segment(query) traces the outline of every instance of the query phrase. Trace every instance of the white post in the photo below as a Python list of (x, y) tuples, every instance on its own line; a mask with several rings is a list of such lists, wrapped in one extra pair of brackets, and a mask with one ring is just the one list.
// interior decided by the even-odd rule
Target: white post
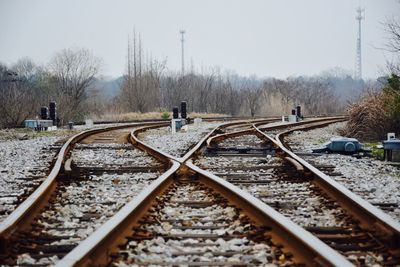
[(171, 121), (171, 130), (174, 135), (176, 132), (176, 121), (177, 120), (173, 119)]
[(395, 133), (387, 133), (387, 140), (391, 140), (395, 139)]

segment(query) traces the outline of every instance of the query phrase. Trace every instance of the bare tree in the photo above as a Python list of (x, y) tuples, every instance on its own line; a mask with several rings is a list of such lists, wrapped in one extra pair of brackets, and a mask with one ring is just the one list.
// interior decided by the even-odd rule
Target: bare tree
[(298, 91), (297, 103), (303, 105), (304, 111), (311, 115), (330, 114), (337, 113), (341, 106), (338, 103), (338, 98), (327, 84), (317, 79), (309, 79), (297, 82), (299, 88)]
[(243, 82), (242, 87), (242, 96), (244, 99), (250, 112), (251, 117), (254, 117), (259, 110), (260, 106), (261, 99), (260, 98), (262, 95), (262, 88), (261, 86), (256, 80), (252, 79), (247, 79)]
[(394, 18), (391, 19), (386, 21), (385, 25), (385, 29), (388, 35), (388, 40), (386, 44), (386, 50), (393, 53), (395, 58), (391, 61), (387, 61), (387, 68), (390, 73), (395, 75), (400, 76), (400, 21), (399, 21)]
[(40, 68), (35, 65), (32, 60), (26, 58), (22, 58), (14, 65), (9, 69), (4, 65), (0, 65), (0, 112), (2, 115), (0, 118), (0, 125), (5, 126), (13, 126), (20, 125), (23, 121), (31, 116), (34, 117), (37, 113), (34, 111), (38, 110), (38, 98), (40, 94), (39, 81), (39, 76)]
[(198, 90), (198, 111), (201, 112), (208, 112), (209, 97), (213, 87), (214, 78), (214, 74), (212, 73), (210, 74), (201, 76), (200, 79), (196, 79), (197, 81), (196, 86), (195, 84), (196, 89), (194, 90)]
[(296, 93), (297, 83), (292, 80), (289, 79), (285, 80), (273, 79), (272, 82), (272, 92), (281, 98), (281, 102), (284, 109), (280, 112), (289, 112), (289, 111), (294, 104), (296, 100)]
[(222, 103), (225, 103), (224, 107), (220, 113), (225, 114), (229, 114), (233, 116), (236, 116), (240, 111), (240, 110), (242, 103), (241, 99), (239, 98), (239, 94), (238, 90), (235, 90), (230, 81), (228, 77), (227, 79), (228, 80), (224, 82), (223, 87), (223, 92), (221, 93)]
[(99, 73), (101, 65), (100, 59), (92, 55), (92, 54), (89, 50), (80, 48), (82, 49), (64, 49), (55, 55), (51, 60), (49, 66), (50, 71), (54, 78), (57, 88), (59, 106), (63, 119), (82, 119), (84, 112), (81, 105), (87, 97), (87, 90), (94, 80), (95, 76)]
[(388, 41), (386, 45), (387, 49), (391, 52), (396, 53), (400, 52), (400, 22), (395, 20), (396, 19), (392, 18), (385, 23), (385, 29), (388, 35)]
[(127, 111), (148, 112), (159, 106), (161, 101), (160, 96), (160, 83), (161, 77), (166, 65), (166, 61), (158, 61), (149, 56), (144, 57), (141, 38), (136, 36), (135, 31), (134, 33), (132, 42), (128, 37), (127, 62), (127, 71), (125, 75), (121, 90), (121, 99), (124, 100)]

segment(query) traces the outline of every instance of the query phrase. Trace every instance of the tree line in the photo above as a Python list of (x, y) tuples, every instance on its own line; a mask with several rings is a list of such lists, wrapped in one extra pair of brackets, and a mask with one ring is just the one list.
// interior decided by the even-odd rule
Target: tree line
[[(167, 70), (167, 60), (157, 60), (145, 52), (140, 35), (135, 34), (128, 42), (126, 57), (126, 70), (122, 77), (118, 92), (112, 99), (105, 97), (97, 81), (101, 72), (102, 60), (92, 54), (89, 50), (81, 48), (68, 48), (56, 53), (45, 66), (38, 65), (28, 58), (23, 58), (11, 66), (0, 64), (0, 127), (10, 127), (22, 124), (25, 119), (33, 118), (39, 114), (40, 107), (53, 100), (57, 102), (61, 121), (65, 124), (69, 121), (81, 121), (92, 116), (100, 117), (104, 114), (115, 113), (162, 111), (169, 111), (181, 101), (187, 101), (189, 112), (224, 114), (230, 116), (260, 116), (288, 114), (295, 105), (301, 105), (305, 114), (312, 115), (341, 113), (345, 104), (338, 96), (334, 84), (327, 76), (301, 77), (290, 77), (286, 79), (265, 78), (261, 79), (254, 76), (246, 77), (216, 68), (199, 71), (191, 70), (184, 74)], [(351, 79), (350, 75), (345, 75), (339, 79)], [(350, 84), (348, 91), (353, 90)]]
[(45, 67), (37, 65), (29, 58), (22, 58), (10, 67), (0, 63), (0, 111), (2, 115), (0, 118), (0, 126), (5, 127), (14, 127), (22, 124), (24, 120), (39, 115), (40, 107), (48, 105), (49, 101), (56, 101), (60, 111), (60, 120), (67, 121), (73, 119), (80, 120), (85, 113), (84, 108), (85, 101), (88, 99), (88, 89), (99, 72), (101, 65), (100, 59), (95, 57), (87, 49), (64, 49), (53, 56), (49, 63)]

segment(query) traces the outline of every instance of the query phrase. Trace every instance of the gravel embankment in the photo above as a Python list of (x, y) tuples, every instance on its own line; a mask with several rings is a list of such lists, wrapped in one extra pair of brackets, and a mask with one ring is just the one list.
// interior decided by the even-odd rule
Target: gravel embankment
[[(70, 247), (71, 249), (84, 239), (86, 238), (115, 214), (119, 209), (134, 197), (145, 187), (152, 181), (158, 177), (159, 173), (137, 173), (109, 174), (105, 173), (101, 175), (91, 175), (85, 180), (78, 183), (74, 182), (70, 184), (62, 185), (64, 191), (58, 193), (56, 197), (56, 203), (48, 210), (41, 214), (41, 220), (38, 222), (41, 230), (41, 235), (45, 237), (55, 237), (53, 242), (46, 243), (41, 245), (40, 249), (45, 251), (47, 247), (59, 248)], [(40, 256), (32, 256), (28, 253), (19, 254), (16, 264), (26, 265), (35, 264), (54, 265), (60, 258), (48, 248), (51, 254)], [(65, 200), (64, 204), (61, 199)]]
[[(241, 154), (244, 156), (227, 153), (226, 148), (243, 146), (254, 149), (262, 149), (262, 143), (253, 136), (240, 136), (242, 137), (228, 139), (219, 143), (219, 148), (205, 153), (197, 158), (194, 163), (201, 168), (209, 171), (248, 192), (279, 212), (315, 235), (320, 235), (314, 229), (333, 228), (339, 229), (345, 233), (350, 231), (357, 235), (353, 229), (357, 229), (358, 222), (332, 199), (327, 196), (310, 178), (302, 175), (289, 166), (279, 157), (273, 155)], [(347, 241), (346, 245), (358, 251), (350, 251), (343, 254), (357, 266), (384, 266), (384, 253), (376, 252), (366, 247), (382, 246), (372, 238), (358, 239)], [(328, 245), (337, 248), (337, 239), (326, 238), (322, 240)], [(365, 237), (372, 236), (367, 231)], [(357, 247), (362, 247), (359, 251)]]
[[(110, 265), (117, 266), (160, 266), (164, 265), (177, 266), (188, 266), (194, 264), (198, 266), (287, 266), (295, 264), (290, 256), (282, 257), (282, 250), (265, 237), (266, 233), (265, 229), (257, 228), (252, 221), (237, 208), (228, 204), (228, 202), (207, 188), (192, 183), (190, 184), (177, 186), (159, 198), (158, 202), (141, 221), (145, 221), (137, 228), (132, 229), (133, 235), (116, 255), (117, 260)], [(147, 234), (148, 238), (143, 239), (143, 232)]]
[[(335, 173), (342, 174), (330, 176), (334, 179), (344, 185), (349, 189), (378, 207), (383, 207), (382, 203), (392, 204), (390, 208), (386, 208), (386, 212), (399, 222), (400, 220), (400, 168), (372, 158), (366, 157), (358, 159), (352, 156), (336, 154), (324, 154), (321, 156), (304, 156), (305, 159), (313, 163), (324, 165), (333, 165)], [(302, 151), (311, 152), (313, 148), (320, 147), (324, 142), (328, 142), (330, 138), (339, 136), (337, 130), (345, 125), (343, 123), (336, 123), (324, 128), (315, 129), (305, 132), (295, 132), (288, 137), (287, 140), (294, 151)]]
[(81, 167), (103, 167), (108, 166), (127, 167), (134, 165), (145, 166), (153, 164), (154, 165), (158, 165), (157, 161), (154, 158), (150, 157), (145, 153), (137, 149), (132, 149), (132, 144), (95, 144), (97, 149), (89, 149), (94, 145), (79, 144), (72, 152), (73, 161), (80, 162)]
[(59, 138), (57, 137), (41, 137), (27, 140), (14, 140), (0, 141), (0, 222), (17, 207), (30, 193), (34, 191), (46, 177), (53, 159), (56, 154), (56, 150), (51, 148)]
[(153, 147), (161, 150), (176, 157), (180, 157), (184, 155), (190, 148), (196, 144), (208, 133), (213, 129), (221, 123), (202, 123), (198, 125), (188, 125), (188, 132), (181, 131), (173, 134), (168, 126), (163, 128), (149, 130), (143, 133), (139, 134), (139, 139)]
[[(76, 173), (60, 181), (49, 205), (38, 215), (37, 220), (28, 233), (24, 233), (23, 240), (16, 240), (13, 248), (16, 252), (15, 264), (22, 265), (39, 264), (52, 265), (72, 249), (115, 214), (119, 209), (133, 198), (144, 188), (159, 176), (162, 166), (154, 159), (144, 152), (134, 148), (129, 144), (96, 144), (78, 144), (72, 152), (73, 165)], [(35, 252), (29, 249), (35, 247)], [(43, 239), (36, 239), (39, 235)]]

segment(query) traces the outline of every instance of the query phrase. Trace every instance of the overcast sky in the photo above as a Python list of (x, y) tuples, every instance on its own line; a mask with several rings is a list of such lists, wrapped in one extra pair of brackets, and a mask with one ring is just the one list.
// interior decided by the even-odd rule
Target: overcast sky
[(144, 48), (160, 59), (167, 58), (168, 70), (180, 70), (180, 29), (186, 29), (185, 57), (188, 64), (192, 60), (197, 67), (219, 66), (224, 69), (233, 70), (242, 75), (254, 74), (261, 77), (277, 77), (282, 78), (293, 75), (312, 75), (336, 66), (354, 71), (357, 25), (355, 18), (357, 6), (361, 5), (365, 10), (362, 34), (363, 77), (375, 78), (379, 76), (389, 54), (377, 48), (385, 44), (385, 33), (382, 23), (388, 18), (400, 14), (400, 0), (277, 0), (273, 1), (261, 0), (236, 1), (232, 0), (149, 0), (145, 1), (121, 0), (0, 0), (0, 62), (10, 64), (25, 56), (32, 58), (36, 63), (45, 64), (57, 50), (70, 47), (84, 47), (89, 49), (96, 55), (102, 58), (104, 63), (103, 74), (116, 77), (122, 75), (125, 69), (125, 60), (128, 34), (132, 33), (134, 27), (141, 34)]

